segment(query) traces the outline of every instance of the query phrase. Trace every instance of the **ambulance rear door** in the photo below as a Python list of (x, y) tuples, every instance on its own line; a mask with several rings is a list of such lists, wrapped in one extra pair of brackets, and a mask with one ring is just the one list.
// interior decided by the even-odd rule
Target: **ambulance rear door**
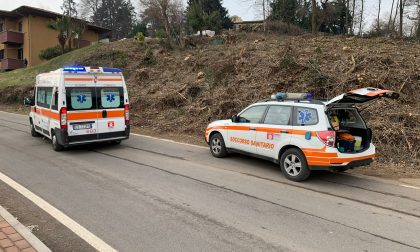
[(68, 132), (70, 143), (90, 141), (98, 140), (98, 114), (97, 93), (95, 80), (95, 76), (91, 74), (67, 74), (64, 78), (66, 98), (67, 114), (68, 128)]
[(98, 138), (101, 139), (124, 137), (126, 125), (125, 126), (124, 95), (124, 80), (121, 73), (111, 73), (111, 74), (104, 72), (96, 76), (96, 86), (98, 110)]

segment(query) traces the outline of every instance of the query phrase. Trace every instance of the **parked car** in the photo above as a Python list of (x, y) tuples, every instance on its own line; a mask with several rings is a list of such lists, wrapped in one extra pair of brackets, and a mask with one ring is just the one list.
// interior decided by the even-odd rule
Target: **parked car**
[(212, 155), (219, 158), (224, 157), (230, 152), (236, 152), (267, 159), (279, 164), (283, 173), (289, 180), (302, 181), (308, 178), (313, 170), (326, 170), (343, 171), (350, 168), (369, 165), (375, 159), (375, 147), (372, 143), (372, 130), (368, 128), (356, 106), (383, 97), (398, 98), (398, 94), (392, 91), (373, 88), (361, 88), (341, 95), (329, 101), (315, 100), (311, 94), (302, 93), (278, 93), (271, 98), (251, 105), (230, 119), (211, 122), (206, 129), (205, 136)]

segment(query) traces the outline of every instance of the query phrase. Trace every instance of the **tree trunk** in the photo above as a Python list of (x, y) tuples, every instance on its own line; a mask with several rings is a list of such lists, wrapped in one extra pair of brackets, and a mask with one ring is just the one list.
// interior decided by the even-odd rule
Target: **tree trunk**
[(403, 21), (404, 5), (403, 0), (400, 0), (400, 20), (399, 35), (401, 39), (403, 36)]
[(377, 19), (377, 32), (380, 32), (380, 18), (381, 8), (381, 4), (382, 0), (378, 0), (379, 2), (378, 12)]
[(265, 0), (262, 1), (263, 9), (263, 31), (266, 32), (266, 17), (265, 4)]
[(317, 34), (317, 11), (316, 0), (312, 0), (312, 25), (311, 23), (312, 28), (312, 32), (313, 34)]
[(354, 25), (355, 9), (355, 0), (353, 0), (352, 12), (352, 16), (351, 29), (351, 35), (354, 36)]
[(392, 1), (391, 11), (388, 24), (388, 32), (390, 31), (391, 27), (392, 18), (393, 14), (394, 4), (395, 0)]
[(395, 14), (392, 25), (392, 26), (393, 31), (397, 30), (395, 28), (395, 24), (396, 20), (399, 10), (399, 5), (400, 1), (397, 0), (397, 4), (395, 10), (396, 8)]
[(359, 36), (363, 35), (362, 34), (362, 26), (363, 22), (364, 6), (364, 0), (361, 0), (361, 5), (362, 3), (361, 10), (360, 19), (359, 32)]
[(345, 34), (348, 35), (349, 29), (348, 30), (349, 22), (349, 14), (350, 0), (347, 0), (345, 6), (345, 12), (346, 10), (345, 17)]

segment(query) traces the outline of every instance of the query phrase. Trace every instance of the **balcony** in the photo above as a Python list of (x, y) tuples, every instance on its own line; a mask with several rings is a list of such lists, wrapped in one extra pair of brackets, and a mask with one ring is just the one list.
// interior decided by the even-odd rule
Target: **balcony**
[(23, 60), (15, 59), (6, 58), (1, 60), (0, 69), (3, 70), (12, 70), (25, 67), (24, 66), (24, 62)]
[(24, 39), (23, 38), (23, 33), (19, 32), (11, 31), (2, 31), (4, 32), (0, 32), (0, 44), (23, 44)]

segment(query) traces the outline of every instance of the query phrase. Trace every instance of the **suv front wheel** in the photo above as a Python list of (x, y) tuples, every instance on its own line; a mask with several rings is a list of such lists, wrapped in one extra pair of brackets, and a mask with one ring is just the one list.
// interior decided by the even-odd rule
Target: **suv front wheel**
[(220, 133), (214, 133), (216, 134), (212, 135), (209, 142), (211, 154), (215, 157), (220, 158), (227, 156), (228, 152), (227, 151), (223, 137)]
[(280, 166), (282, 171), (286, 178), (293, 181), (304, 181), (309, 177), (311, 172), (308, 166), (306, 158), (302, 152), (302, 151), (296, 148), (292, 148), (287, 150), (281, 155), (280, 162)]

